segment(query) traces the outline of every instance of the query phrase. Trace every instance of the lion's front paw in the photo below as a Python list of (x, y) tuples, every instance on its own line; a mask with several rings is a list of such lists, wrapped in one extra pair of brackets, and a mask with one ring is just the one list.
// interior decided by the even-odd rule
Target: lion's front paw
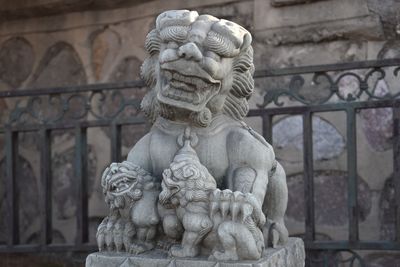
[(179, 258), (186, 257), (194, 257), (198, 255), (198, 249), (194, 248), (185, 248), (180, 245), (174, 245), (176, 246), (172, 246), (169, 251), (169, 256), (176, 257), (181, 257)]
[(105, 251), (103, 250), (120, 252), (128, 250), (135, 234), (135, 230), (132, 222), (119, 218), (120, 219), (115, 219), (107, 216), (99, 226), (96, 234), (99, 251)]
[(130, 247), (129, 249), (129, 253), (136, 255), (150, 250), (154, 248), (154, 245), (150, 243), (133, 243)]

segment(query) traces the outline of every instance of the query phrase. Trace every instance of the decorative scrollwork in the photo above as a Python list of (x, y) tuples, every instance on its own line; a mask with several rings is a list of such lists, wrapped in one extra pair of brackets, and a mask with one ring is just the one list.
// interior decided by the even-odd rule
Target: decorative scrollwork
[[(309, 86), (319, 86), (325, 81), (324, 94), (320, 95), (317, 98), (311, 91), (311, 97), (305, 97), (303, 93), (311, 88), (307, 86), (306, 79), (302, 76), (305, 74), (297, 74), (292, 76), (286, 88), (274, 88), (267, 90), (264, 96), (264, 100), (262, 104), (256, 104), (260, 108), (264, 108), (273, 102), (276, 106), (283, 106), (284, 104), (281, 97), (288, 96), (290, 100), (305, 105), (323, 104), (335, 100), (346, 102), (356, 101), (365, 99), (372, 100), (394, 99), (400, 97), (400, 92), (394, 93), (388, 93), (384, 95), (376, 95), (374, 92), (374, 86), (370, 86), (386, 77), (386, 71), (381, 67), (374, 67), (362, 74), (356, 71), (347, 71), (340, 73), (336, 73), (325, 71), (320, 71), (312, 73), (307, 73), (304, 75), (311, 74), (312, 76)], [(351, 91), (344, 90), (342, 84), (351, 81), (356, 85), (352, 85)], [(393, 69), (393, 75), (397, 77), (400, 71), (400, 66)], [(322, 92), (320, 91), (315, 91), (315, 94)]]
[[(140, 99), (133, 97), (121, 90), (105, 91), (94, 90), (90, 92), (75, 93), (71, 94), (55, 93), (37, 96), (30, 96), (29, 98), (15, 101), (14, 108), (10, 110), (8, 118), (5, 123), (12, 124), (23, 124), (28, 121), (32, 123), (49, 124), (67, 121), (77, 121), (86, 119), (90, 119), (91, 114), (95, 120), (112, 120), (124, 115), (129, 107), (134, 110), (133, 115), (137, 115), (140, 109)], [(128, 115), (132, 115), (131, 111)]]

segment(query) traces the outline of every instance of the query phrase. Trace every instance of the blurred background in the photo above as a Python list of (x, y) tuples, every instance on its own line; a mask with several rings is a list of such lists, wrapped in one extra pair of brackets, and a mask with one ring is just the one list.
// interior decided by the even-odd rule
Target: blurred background
[(146, 56), (144, 42), (146, 35), (155, 25), (155, 19), (160, 12), (172, 9), (188, 9), (233, 21), (248, 29), (253, 37), (256, 89), (250, 101), (252, 111), (246, 122), (273, 143), (277, 157), (286, 170), (289, 189), (289, 202), (286, 220), (291, 234), (306, 239), (307, 266), (400, 266), (400, 219), (400, 194), (398, 125), (399, 107), (398, 103), (400, 54), (400, 0), (185, 0), (155, 1), (133, 0), (0, 0), (0, 253), (0, 266), (84, 266), (84, 257), (95, 249), (95, 235), (98, 224), (107, 213), (100, 185), (101, 173), (110, 162), (123, 160), (135, 142), (149, 130), (139, 110), (140, 100), (147, 91), (139, 77), (140, 66)]

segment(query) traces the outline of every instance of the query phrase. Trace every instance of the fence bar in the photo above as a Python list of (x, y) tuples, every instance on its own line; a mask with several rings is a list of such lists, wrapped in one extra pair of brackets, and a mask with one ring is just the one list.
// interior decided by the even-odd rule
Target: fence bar
[(395, 195), (394, 193), (395, 199), (395, 240), (400, 243), (400, 101), (396, 101), (393, 107), (393, 179), (395, 190)]
[(40, 132), (41, 146), (41, 158), (40, 162), (41, 174), (41, 184), (39, 188), (39, 198), (41, 210), (40, 209), (42, 223), (41, 238), (41, 244), (44, 245), (50, 244), (52, 241), (52, 200), (51, 193), (52, 189), (51, 166), (51, 134), (50, 130), (46, 129), (42, 129)]
[(272, 129), (273, 125), (272, 116), (271, 114), (264, 114), (262, 117), (262, 133), (268, 143), (272, 144), (273, 140), (272, 141), (273, 133)]
[(119, 125), (114, 123), (112, 124), (111, 125), (111, 158), (112, 162), (120, 162), (121, 160), (121, 125)]
[(306, 227), (305, 240), (309, 241), (315, 239), (315, 229), (314, 202), (314, 198), (313, 161), (313, 152), (312, 117), (312, 113), (309, 111), (303, 114), (303, 155), (304, 177), (304, 186), (305, 208), (305, 223)]
[(357, 195), (358, 195), (357, 188), (358, 181), (357, 172), (357, 153), (356, 130), (356, 116), (354, 108), (349, 108), (346, 110), (347, 118), (347, 157), (348, 179), (348, 202), (349, 224), (349, 241), (354, 242), (359, 240), (358, 215), (359, 214), (358, 210)]
[(7, 243), (10, 247), (19, 243), (19, 202), (17, 183), (17, 172), (18, 150), (18, 133), (7, 129), (5, 134), (5, 138), (6, 146), (5, 144), (6, 167), (6, 205), (8, 214), (7, 219), (7, 226), (8, 238)]
[(88, 201), (87, 191), (88, 186), (87, 183), (88, 179), (87, 174), (87, 128), (76, 127), (75, 132), (75, 172), (78, 196), (77, 199), (77, 229), (76, 244), (83, 244), (88, 242)]

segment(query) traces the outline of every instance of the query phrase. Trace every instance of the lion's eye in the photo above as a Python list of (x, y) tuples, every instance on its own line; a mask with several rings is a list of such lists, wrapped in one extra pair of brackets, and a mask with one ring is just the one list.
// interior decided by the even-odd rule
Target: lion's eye
[(221, 60), (221, 57), (217, 54), (216, 53), (211, 51), (207, 51), (205, 54), (205, 56), (210, 58), (218, 62), (222, 61)]
[(176, 49), (180, 46), (175, 42), (171, 41), (169, 43), (168, 41), (167, 48), (170, 49)]

